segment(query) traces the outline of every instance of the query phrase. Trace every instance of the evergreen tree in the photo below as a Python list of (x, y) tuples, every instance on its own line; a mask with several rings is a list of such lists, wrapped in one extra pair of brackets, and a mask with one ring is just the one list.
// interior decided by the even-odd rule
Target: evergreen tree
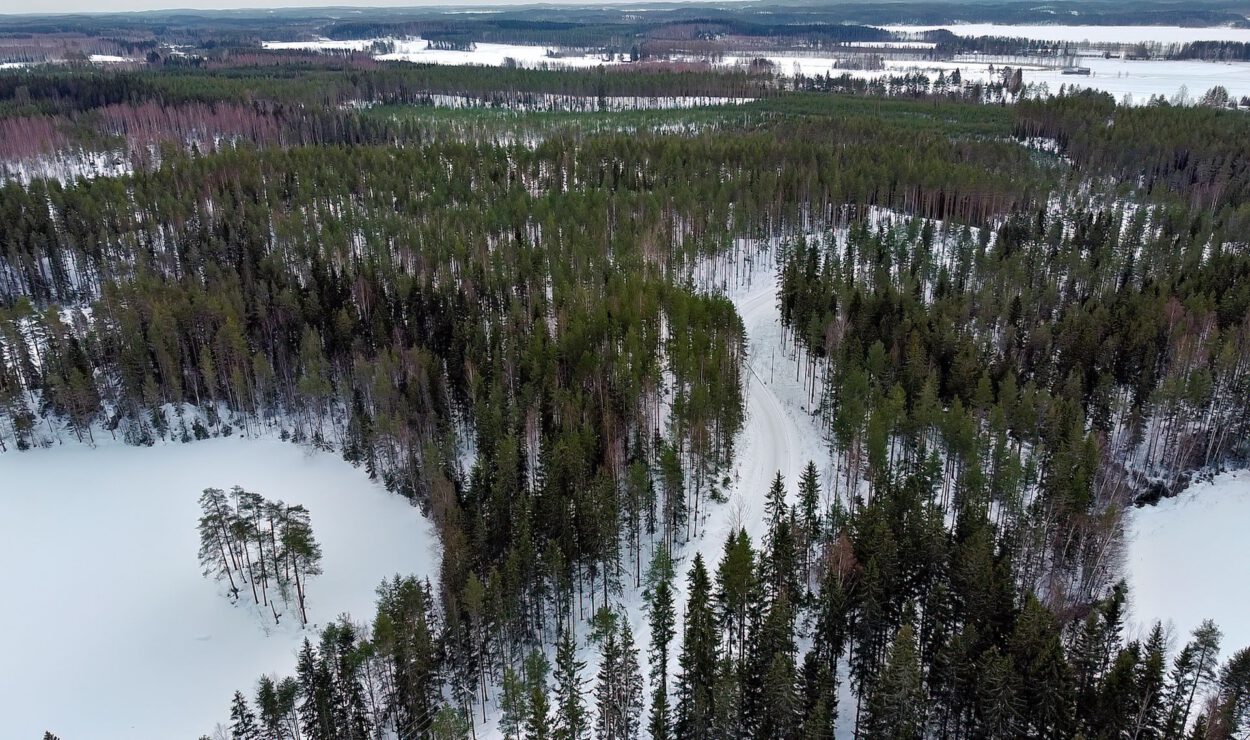
[(528, 705), (529, 693), (525, 680), (509, 665), (504, 671), (502, 690), (502, 697), (500, 701), (501, 716), (499, 722), (500, 730), (508, 740), (519, 739), (527, 720), (530, 716), (530, 709)]
[(525, 676), (528, 714), (525, 721), (524, 730), (526, 740), (550, 740), (553, 736), (549, 715), (550, 710), (547, 689), (548, 663), (541, 651), (534, 650), (525, 659)]
[(714, 737), (711, 731), (712, 719), (715, 713), (714, 700), (717, 678), (717, 632), (711, 597), (711, 585), (701, 554), (696, 553), (687, 578), (687, 603), (677, 681), (677, 693), (675, 735), (682, 738), (701, 739)]
[(669, 704), (668, 677), (670, 644), (675, 634), (675, 616), (672, 589), (674, 575), (671, 559), (668, 552), (662, 546), (655, 550), (647, 575), (646, 599), (651, 637), (649, 657), (652, 692), (648, 730), (652, 740), (668, 740), (672, 733), (672, 718)]
[(555, 683), (555, 716), (552, 728), (552, 737), (556, 740), (586, 740), (590, 733), (589, 723), (582, 697), (582, 682), (581, 673), (585, 666), (584, 662), (576, 659), (576, 648), (572, 632), (566, 629), (561, 634), (557, 647), (554, 677)]
[(905, 624), (898, 632), (893, 641), (885, 664), (872, 690), (862, 731), (864, 738), (890, 740), (918, 740), (925, 735), (925, 697), (922, 674), (917, 655), (914, 632), (910, 624)]
[(1177, 654), (1169, 680), (1168, 718), (1165, 724), (1165, 736), (1171, 737), (1181, 734), (1188, 725), (1194, 701), (1199, 692), (1215, 682), (1221, 633), (1211, 620), (1205, 620), (1193, 633), (1193, 639)]
[(260, 730), (257, 724), (256, 717), (250, 708), (245, 698), (241, 692), (235, 691), (231, 709), (231, 740), (260, 740)]

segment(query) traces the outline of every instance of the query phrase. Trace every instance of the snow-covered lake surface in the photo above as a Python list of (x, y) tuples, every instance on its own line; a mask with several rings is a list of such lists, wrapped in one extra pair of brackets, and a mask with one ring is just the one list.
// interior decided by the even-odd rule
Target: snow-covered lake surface
[(1191, 100), (1217, 85), (1223, 85), (1233, 97), (1250, 96), (1250, 64), (1191, 61), (1130, 61), (1119, 59), (1081, 59), (1080, 64), (1092, 70), (1090, 76), (1063, 75), (1059, 70), (1024, 70), (1022, 74), (1024, 83), (1046, 83), (1050, 93), (1057, 94), (1061, 85), (1084, 87), (1110, 92), (1119, 102), (1125, 95), (1131, 95), (1136, 105), (1146, 104), (1150, 96), (1158, 94), (1170, 98), (1184, 85)]
[[(1089, 76), (1063, 75), (1059, 69), (1024, 66), (1024, 83), (1045, 84), (1049, 94), (1056, 94), (1062, 85), (1092, 88), (1109, 92), (1119, 101), (1129, 94), (1137, 105), (1145, 103), (1153, 95), (1174, 96), (1183, 84), (1194, 99), (1215, 85), (1224, 85), (1233, 97), (1250, 96), (1250, 63), (1222, 63), (1166, 60), (1136, 61), (1083, 56), (1079, 63), (1092, 71)], [(479, 43), (473, 51), (428, 50), (425, 39), (400, 39), (323, 40), (296, 42), (264, 42), (266, 49), (344, 50), (368, 51), (378, 42), (393, 44), (394, 52), (376, 56), (380, 60), (456, 65), (503, 66), (509, 58), (521, 67), (587, 67), (624, 63), (619, 58), (610, 61), (594, 53), (549, 58), (547, 46)], [(747, 66), (755, 59), (769, 59), (781, 75), (839, 75), (847, 73), (864, 80), (919, 71), (935, 78), (940, 70), (948, 75), (958, 68), (964, 82), (985, 81), (1000, 77), (1001, 61), (993, 64), (969, 58), (956, 61), (923, 61), (887, 58), (882, 69), (848, 71), (837, 66), (845, 61), (832, 54), (779, 53), (728, 53), (714, 62), (721, 67)], [(951, 25), (951, 29), (964, 35), (1011, 35), (1060, 40), (1185, 42), (1190, 40), (1213, 39), (1250, 41), (1250, 29), (1111, 26), (999, 26), (988, 24)], [(929, 30), (935, 26), (897, 26), (890, 30), (912, 31)], [(701, 61), (700, 57), (682, 57), (686, 61)]]
[(1131, 510), (1126, 528), (1126, 564), (1135, 622), (1145, 632), (1156, 619), (1173, 625), (1178, 648), (1201, 621), (1210, 617), (1224, 633), (1221, 652), (1224, 658), (1250, 644), (1250, 560), (1246, 555), (1247, 525), (1250, 521), (1250, 470), (1221, 474), (1211, 481), (1194, 484), (1176, 497), (1162, 500), (1158, 505)]
[(1058, 25), (1012, 25), (977, 23), (940, 25), (895, 25), (883, 26), (886, 30), (907, 33), (912, 33), (943, 29), (963, 37), (988, 36), (1026, 38), (1034, 40), (1103, 43), (1145, 43), (1180, 44), (1194, 41), (1215, 40), (1250, 42), (1250, 29), (1226, 27), (1120, 26)]
[(26, 452), (0, 452), (0, 561), (6, 568), (6, 605), (0, 612), (0, 633), (8, 635), (0, 671), (0, 738), (38, 738), (47, 730), (66, 738), (195, 738), (226, 722), (233, 690), (253, 694), (256, 679), (263, 673), (293, 674), (296, 650), (306, 634), (292, 617), (273, 632), (247, 600), (234, 607), (217, 584), (201, 575), (198, 559), (198, 496), (203, 488), (239, 485), (268, 497), (306, 506), (322, 549), (324, 573), (308, 584), (309, 618), (320, 626), (347, 612), (358, 621), (372, 620), (376, 585), (396, 573), (436, 576), (439, 555), (433, 530), (417, 508), (369, 481), (364, 473), (330, 453), (313, 452), (279, 440), (226, 438), (140, 449), (109, 442), (97, 448), (74, 444)]
[[(1090, 75), (1065, 75), (1057, 68), (1022, 65), (1022, 76), (1024, 84), (1045, 85), (1049, 94), (1057, 94), (1061, 86), (1088, 88), (1109, 92), (1119, 101), (1131, 94), (1134, 105), (1146, 104), (1152, 95), (1174, 96), (1182, 86), (1186, 86), (1190, 102), (1215, 85), (1222, 85), (1235, 97), (1250, 95), (1250, 63), (1223, 63), (1199, 61), (1106, 59), (1101, 57), (1081, 57), (1078, 64), (1090, 69)], [(940, 72), (948, 76), (958, 69), (964, 83), (1001, 79), (1003, 63), (981, 61), (971, 57), (954, 60), (919, 61), (915, 60), (887, 59), (880, 70), (850, 70), (839, 68), (837, 57), (790, 54), (737, 55), (725, 55), (721, 63), (725, 66), (745, 66), (753, 59), (762, 57), (772, 62), (779, 74), (816, 76), (828, 74), (835, 77), (845, 74), (862, 79), (874, 79), (920, 72), (935, 80)]]

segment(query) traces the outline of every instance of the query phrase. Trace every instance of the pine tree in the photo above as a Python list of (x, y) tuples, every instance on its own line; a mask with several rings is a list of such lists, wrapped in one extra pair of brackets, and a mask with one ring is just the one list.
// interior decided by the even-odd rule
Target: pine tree
[(715, 602), (718, 625), (723, 632), (728, 656), (740, 664), (745, 660), (747, 631), (751, 600), (756, 588), (754, 550), (744, 529), (731, 534), (726, 542), (723, 556), (717, 568)]
[(1250, 726), (1250, 648), (1243, 648), (1230, 657), (1220, 671), (1211, 724), (1214, 731), (1219, 731), (1217, 737), (1232, 738), (1243, 737)]
[(1169, 682), (1168, 720), (1165, 724), (1165, 736), (1172, 737), (1179, 735), (1188, 724), (1195, 697), (1215, 680), (1221, 634), (1211, 620), (1205, 620), (1193, 633), (1193, 639), (1183, 647), (1175, 659)]
[(807, 585), (811, 577), (812, 553), (822, 535), (822, 522), (820, 514), (820, 487), (818, 473), (814, 462), (809, 461), (799, 480), (799, 508), (802, 538), (801, 558), (805, 585)]
[(297, 679), (300, 689), (301, 699), (298, 709), (299, 722), (301, 731), (306, 740), (334, 740), (336, 736), (331, 709), (331, 694), (330, 678), (321, 657), (317, 655), (307, 637), (303, 643), (297, 659)]
[(634, 740), (639, 737), (642, 727), (642, 715), (644, 707), (644, 683), (639, 660), (639, 651), (626, 615), (621, 616), (619, 641), (622, 659), (621, 664), (622, 674), (620, 680), (619, 703), (622, 708), (622, 737), (626, 740)]
[(595, 616), (592, 640), (600, 645), (600, 665), (594, 694), (596, 702), (596, 737), (605, 740), (631, 740), (637, 736), (642, 705), (642, 682), (632, 632), (623, 616), (604, 606)]
[(237, 598), (239, 589), (234, 579), (234, 571), (239, 569), (236, 546), (232, 536), (234, 516), (224, 491), (216, 488), (205, 488), (200, 498), (200, 505), (203, 512), (198, 525), (200, 540), (199, 559), (205, 573), (219, 579), (224, 575), (229, 580), (232, 597)]
[(270, 676), (263, 676), (259, 679), (255, 701), (259, 716), (259, 728), (267, 740), (279, 739), (283, 738), (285, 715), (282, 707), (277, 685)]
[(1164, 675), (1166, 667), (1166, 643), (1162, 623), (1156, 622), (1144, 647), (1144, 654), (1136, 676), (1137, 714), (1133, 719), (1132, 734), (1140, 740), (1154, 740), (1162, 737), (1164, 717)]
[(283, 518), (280, 539), (292, 569), (302, 625), (307, 625), (308, 621), (306, 601), (307, 579), (321, 573), (321, 549), (313, 536), (308, 512), (302, 505), (287, 507)]

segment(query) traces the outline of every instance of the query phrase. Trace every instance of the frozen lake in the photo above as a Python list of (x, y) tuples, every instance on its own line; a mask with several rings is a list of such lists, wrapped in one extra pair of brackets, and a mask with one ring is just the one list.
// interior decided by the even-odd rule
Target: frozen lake
[(1137, 43), (1142, 42), (1167, 44), (1211, 40), (1250, 42), (1250, 28), (1212, 27), (1201, 28), (1158, 26), (1099, 26), (1077, 25), (1012, 25), (971, 23), (962, 24), (915, 26), (911, 25), (899, 25), (883, 26), (886, 30), (907, 33), (946, 29), (957, 35), (966, 37), (983, 36), (1013, 37), (1048, 41), (1106, 43)]
[(1224, 659), (1242, 647), (1250, 647), (1250, 589), (1246, 586), (1250, 560), (1247, 556), (1246, 524), (1250, 522), (1250, 470), (1218, 475), (1213, 481), (1195, 484), (1176, 497), (1162, 501), (1156, 506), (1130, 510), (1126, 527), (1127, 548), (1125, 562), (1133, 605), (1132, 618), (1144, 632), (1157, 620), (1174, 624), (1178, 649), (1203, 619), (1212, 618), (1224, 634), (1221, 653)]
[(216, 583), (202, 576), (198, 559), (198, 497), (203, 488), (241, 486), (269, 498), (306, 506), (322, 549), (324, 574), (309, 581), (309, 621), (319, 626), (346, 612), (359, 621), (372, 621), (376, 585), (394, 573), (437, 576), (438, 551), (434, 532), (417, 508), (369, 481), (364, 472), (334, 456), (271, 439), (214, 439), (187, 444), (169, 443), (149, 449), (107, 443), (96, 449), (76, 444), (25, 452), (0, 452), (0, 560), (6, 567), (6, 607), (0, 611), (0, 631), (8, 635), (0, 675), (0, 738), (39, 738), (46, 729), (65, 738), (195, 738), (228, 721), (230, 696), (238, 688), (250, 697), (261, 673), (293, 674), (296, 650), (306, 634), (291, 617), (269, 635), (272, 620), (261, 620), (249, 597), (233, 606)]
[(1151, 95), (1160, 94), (1170, 99), (1184, 84), (1192, 101), (1213, 86), (1223, 85), (1233, 97), (1250, 96), (1250, 64), (1191, 61), (1129, 61), (1118, 59), (1081, 59), (1081, 64), (1091, 70), (1091, 76), (1063, 75), (1059, 70), (1024, 70), (1023, 79), (1026, 84), (1046, 82), (1051, 94), (1057, 93), (1061, 85), (1093, 88), (1111, 93), (1119, 101), (1126, 95), (1132, 95), (1134, 104), (1145, 104)]

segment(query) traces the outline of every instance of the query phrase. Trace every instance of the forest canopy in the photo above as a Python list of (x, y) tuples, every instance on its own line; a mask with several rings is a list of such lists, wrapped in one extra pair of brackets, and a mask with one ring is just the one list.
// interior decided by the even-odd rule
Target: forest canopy
[[(461, 737), (494, 706), (508, 738), (828, 737), (847, 723), (865, 737), (1240, 737), (1250, 716), (1250, 653), (1237, 644), (1221, 664), (1219, 627), (1207, 623), (1191, 635), (1129, 634), (1119, 552), (1125, 511), (1246, 459), (1250, 434), (1250, 123), (1238, 112), (1158, 105), (1129, 108), (1088, 92), (993, 106), (977, 95), (858, 88), (831, 95), (831, 78), (781, 87), (770, 74), (700, 71), (610, 72), (386, 66), (336, 58), (255, 64), (0, 73), (0, 157), (16, 160), (99, 147), (125, 151), (135, 165), (121, 177), (11, 178), (0, 187), (0, 451), (110, 435), (137, 446), (269, 434), (336, 452), (427, 513), (443, 545), (437, 581), (399, 576), (380, 585), (376, 615), (338, 620), (304, 642), (295, 676), (240, 688), (231, 705), (234, 738)], [(763, 513), (763, 537), (736, 527), (716, 561), (688, 554), (733, 484), (754, 372), (748, 334), (727, 286), (762, 265), (774, 267), (785, 368), (801, 377), (825, 458), (750, 495)], [(307, 512), (247, 492), (204, 491), (202, 565), (263, 606), (289, 589), (305, 626), (304, 580), (319, 568)], [(747, 99), (680, 109), (611, 110), (614, 97)], [(436, 108), (443, 94), (485, 100), (480, 109)]]

